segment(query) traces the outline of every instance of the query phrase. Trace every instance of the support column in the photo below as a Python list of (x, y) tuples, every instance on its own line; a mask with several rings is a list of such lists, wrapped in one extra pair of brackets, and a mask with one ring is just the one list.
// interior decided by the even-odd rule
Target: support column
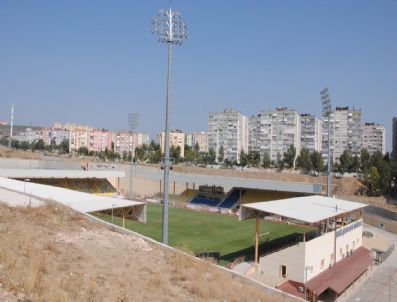
[(174, 180), (173, 185), (173, 193), (175, 199), (175, 190), (176, 184)]
[(256, 218), (256, 223), (255, 240), (255, 258), (256, 270), (258, 270), (259, 262), (259, 218)]
[(162, 189), (162, 181), (160, 178), (160, 201), (161, 203)]
[(123, 208), (122, 211), (122, 227), (125, 228), (125, 213)]

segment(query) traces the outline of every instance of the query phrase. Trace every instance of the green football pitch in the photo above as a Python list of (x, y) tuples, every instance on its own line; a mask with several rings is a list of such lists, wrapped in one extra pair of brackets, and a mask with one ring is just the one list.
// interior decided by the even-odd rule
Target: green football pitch
[[(241, 256), (252, 257), (254, 252), (255, 220), (238, 221), (237, 216), (230, 216), (217, 213), (201, 212), (184, 208), (173, 208), (169, 207), (169, 235), (168, 239), (169, 245), (177, 248), (181, 248), (193, 252), (220, 252), (221, 259), (225, 261), (230, 261), (237, 257)], [(145, 224), (130, 220), (126, 220), (125, 227), (131, 230), (161, 242), (162, 226), (162, 206), (157, 204), (147, 204), (147, 223)], [(265, 221), (260, 221), (260, 237), (261, 247), (266, 248), (266, 243), (271, 242), (278, 238), (293, 234), (303, 234), (303, 228), (292, 225), (282, 224)], [(98, 217), (107, 221), (111, 221), (111, 216), (103, 214), (97, 214)], [(114, 216), (114, 223), (121, 226), (121, 219)]]

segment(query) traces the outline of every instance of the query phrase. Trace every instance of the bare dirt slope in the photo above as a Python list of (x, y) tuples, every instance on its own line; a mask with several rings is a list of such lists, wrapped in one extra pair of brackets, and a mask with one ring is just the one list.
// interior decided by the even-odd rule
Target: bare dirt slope
[(247, 282), (222, 271), (210, 264), (178, 252), (171, 251), (153, 243), (147, 242), (137, 236), (119, 233), (70, 210), (57, 205), (50, 204), (37, 208), (11, 208), (0, 204), (0, 301), (21, 301), (204, 301), (289, 301), (265, 293)]

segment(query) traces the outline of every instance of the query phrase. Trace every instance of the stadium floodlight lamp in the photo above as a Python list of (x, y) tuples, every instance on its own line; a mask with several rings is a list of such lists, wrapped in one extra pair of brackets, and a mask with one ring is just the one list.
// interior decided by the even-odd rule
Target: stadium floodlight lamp
[(173, 44), (180, 45), (188, 38), (187, 24), (182, 17), (181, 13), (171, 8), (159, 10), (156, 15), (152, 20), (152, 33), (157, 36), (159, 43), (168, 43), (168, 67), (167, 86), (166, 109), (165, 125), (164, 158), (163, 162), (164, 164), (164, 177), (163, 202), (162, 241), (166, 246), (168, 243), (168, 211), (169, 185), (170, 155), (170, 135), (169, 131), (170, 127), (169, 121), (169, 117), (171, 105), (172, 87), (172, 48)]

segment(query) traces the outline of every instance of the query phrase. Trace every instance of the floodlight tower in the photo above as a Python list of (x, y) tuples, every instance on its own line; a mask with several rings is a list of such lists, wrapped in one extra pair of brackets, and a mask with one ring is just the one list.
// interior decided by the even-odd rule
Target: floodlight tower
[(168, 43), (168, 65), (167, 88), (166, 106), (165, 129), (165, 135), (164, 165), (164, 178), (163, 201), (163, 218), (162, 243), (168, 245), (168, 201), (169, 181), (170, 159), (169, 155), (170, 151), (169, 117), (171, 104), (172, 90), (172, 56), (173, 44), (181, 45), (188, 35), (186, 22), (182, 17), (181, 13), (169, 7), (168, 9), (161, 9), (152, 20), (152, 33), (156, 35), (160, 43)]
[[(128, 120), (129, 130), (131, 131), (130, 135), (133, 135), (133, 132), (138, 128), (139, 124), (139, 114), (137, 113), (128, 113)], [(130, 182), (129, 193), (129, 197), (132, 198), (132, 191), (133, 173), (133, 169), (134, 161), (132, 160), (134, 156), (133, 152), (132, 151), (135, 148), (132, 148), (133, 146), (136, 147), (135, 145), (135, 141), (133, 139), (132, 142), (131, 150), (129, 149), (131, 153), (131, 157), (130, 174)]]
[(326, 88), (322, 90), (321, 89), (320, 93), (322, 104), (322, 108), (323, 118), (327, 118), (328, 134), (328, 147), (327, 166), (327, 196), (330, 197), (331, 193), (331, 117), (332, 109), (330, 97), (328, 90), (328, 88)]

